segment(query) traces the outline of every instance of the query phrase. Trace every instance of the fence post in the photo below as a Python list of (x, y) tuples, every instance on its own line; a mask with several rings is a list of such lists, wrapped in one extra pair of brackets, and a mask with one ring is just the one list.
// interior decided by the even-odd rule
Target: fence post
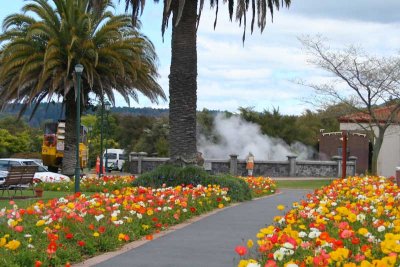
[(289, 177), (293, 177), (296, 176), (296, 160), (297, 156), (291, 155), (289, 156), (287, 156), (289, 164)]
[(353, 164), (354, 168), (353, 169), (352, 176), (355, 176), (356, 174), (356, 165), (357, 157), (353, 156), (350, 156), (348, 159), (349, 162), (354, 162), (354, 166)]
[(237, 168), (238, 160), (238, 155), (234, 154), (231, 154), (230, 157), (230, 174), (234, 176), (237, 176), (238, 172), (238, 166)]
[(342, 177), (342, 157), (340, 156), (333, 156), (332, 159), (333, 161), (337, 161), (337, 176), (338, 178)]
[(147, 154), (146, 152), (139, 152), (138, 155), (138, 174), (142, 174), (142, 168), (143, 158), (148, 155)]

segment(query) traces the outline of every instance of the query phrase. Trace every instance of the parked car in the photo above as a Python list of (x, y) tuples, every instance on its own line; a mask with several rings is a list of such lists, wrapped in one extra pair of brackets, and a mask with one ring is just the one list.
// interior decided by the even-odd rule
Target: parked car
[(9, 167), (12, 166), (22, 166), (26, 165), (31, 166), (38, 166), (38, 171), (35, 173), (34, 178), (42, 182), (55, 182), (53, 183), (62, 182), (69, 182), (70, 178), (64, 175), (48, 171), (46, 167), (40, 164), (37, 160), (31, 159), (9, 158), (0, 158), (0, 184), (4, 183), (5, 177), (7, 176)]

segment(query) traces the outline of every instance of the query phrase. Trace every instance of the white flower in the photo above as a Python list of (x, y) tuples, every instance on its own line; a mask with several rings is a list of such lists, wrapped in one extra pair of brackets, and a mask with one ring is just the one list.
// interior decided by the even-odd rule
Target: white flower
[(319, 232), (315, 231), (313, 231), (309, 233), (308, 236), (308, 237), (312, 239), (316, 238), (320, 236), (321, 232), (317, 231)]
[(36, 248), (31, 244), (28, 244), (27, 247), (30, 249)]
[(138, 219), (142, 219), (143, 215), (142, 217), (142, 214), (138, 213), (136, 214), (138, 218)]
[(283, 245), (284, 248), (290, 249), (294, 249), (294, 247), (291, 243), (287, 242), (286, 241)]
[(112, 222), (116, 225), (122, 225), (123, 223), (123, 221), (121, 220), (117, 220)]
[(284, 253), (280, 250), (278, 250), (274, 252), (273, 256), (274, 260), (282, 261), (281, 260), (283, 259), (284, 255)]
[(260, 267), (262, 266), (258, 263), (255, 263), (251, 262), (253, 263), (248, 263), (246, 267)]
[(358, 221), (363, 222), (365, 221), (366, 216), (364, 214), (360, 213), (361, 214), (358, 214), (356, 218), (357, 218)]
[(103, 214), (99, 214), (101, 215), (95, 216), (96, 221), (99, 221), (105, 217)]
[(290, 263), (285, 266), (287, 267), (298, 267), (298, 265), (294, 263)]
[(298, 236), (301, 238), (303, 238), (307, 236), (307, 233), (303, 231), (299, 232)]
[(24, 237), (29, 238), (33, 236), (30, 234), (25, 234)]
[(382, 232), (385, 231), (386, 227), (385, 229), (385, 226), (382, 225), (377, 228), (378, 232)]

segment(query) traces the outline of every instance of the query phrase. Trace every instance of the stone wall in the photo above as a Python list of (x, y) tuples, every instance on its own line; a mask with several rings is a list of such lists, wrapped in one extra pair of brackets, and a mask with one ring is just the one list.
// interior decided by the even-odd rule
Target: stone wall
[[(297, 161), (295, 156), (289, 156), (287, 161), (255, 161), (253, 176), (280, 177), (341, 177), (341, 158), (337, 157), (331, 161)], [(237, 155), (231, 155), (230, 160), (207, 159), (205, 160), (204, 169), (212, 174), (225, 174), (229, 173), (234, 175), (247, 176), (246, 164), (245, 160), (237, 159)], [(129, 172), (135, 174), (140, 174), (151, 170), (168, 161), (169, 158), (163, 158), (145, 157), (144, 155), (136, 156), (137, 155), (130, 157), (129, 166)], [(356, 158), (352, 158), (347, 161), (347, 175), (354, 175), (356, 167)]]

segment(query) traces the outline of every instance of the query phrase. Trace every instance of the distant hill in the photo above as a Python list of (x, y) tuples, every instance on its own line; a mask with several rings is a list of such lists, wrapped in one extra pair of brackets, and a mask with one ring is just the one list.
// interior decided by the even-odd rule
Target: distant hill
[[(65, 111), (63, 108), (61, 103), (41, 103), (30, 121), (28, 120), (32, 113), (33, 109), (32, 106), (28, 108), (23, 115), (23, 119), (27, 121), (31, 127), (40, 127), (44, 122), (49, 121), (57, 121), (65, 118)], [(154, 117), (167, 116), (168, 114), (168, 109), (160, 109), (145, 107), (146, 108), (124, 107), (111, 107), (111, 113), (131, 114), (139, 116), (150, 116)], [(11, 105), (4, 110), (5, 111), (0, 112), (0, 118), (10, 115), (18, 115), (22, 107), (22, 104), (14, 104), (16, 105)], [(83, 114), (93, 114), (96, 112), (94, 110), (90, 109)]]

